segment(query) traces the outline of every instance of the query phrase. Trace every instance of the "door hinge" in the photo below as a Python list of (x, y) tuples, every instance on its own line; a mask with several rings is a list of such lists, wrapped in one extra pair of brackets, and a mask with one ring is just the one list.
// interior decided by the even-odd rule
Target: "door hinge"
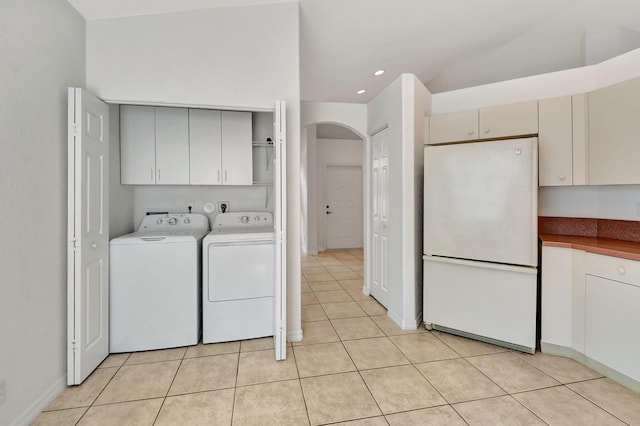
[(71, 349), (73, 352), (77, 352), (78, 348), (78, 344), (76, 340), (72, 340), (70, 343)]
[(75, 250), (77, 250), (79, 247), (79, 240), (77, 239), (72, 239), (71, 242), (71, 247)]
[(70, 124), (70, 131), (72, 134), (77, 136), (79, 132), (78, 131), (78, 126), (76, 124), (72, 124), (71, 126)]

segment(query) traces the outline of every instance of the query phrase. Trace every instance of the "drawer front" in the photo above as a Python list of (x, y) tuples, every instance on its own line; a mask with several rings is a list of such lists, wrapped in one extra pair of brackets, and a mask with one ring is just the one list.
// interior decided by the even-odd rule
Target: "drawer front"
[(589, 253), (586, 253), (586, 274), (602, 277), (640, 287), (640, 262), (626, 259)]

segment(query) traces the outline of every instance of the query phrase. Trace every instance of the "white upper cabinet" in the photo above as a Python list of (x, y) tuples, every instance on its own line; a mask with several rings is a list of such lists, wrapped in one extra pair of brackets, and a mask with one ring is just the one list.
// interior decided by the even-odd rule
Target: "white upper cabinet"
[(572, 119), (572, 100), (571, 96), (540, 100), (539, 105), (539, 186), (564, 186), (573, 184), (573, 142)]
[(218, 185), (222, 184), (222, 153), (221, 130), (221, 112), (216, 110), (190, 109), (189, 114), (190, 158), (190, 183), (196, 185)]
[(640, 77), (591, 92), (588, 96), (588, 113), (589, 117), (588, 132), (589, 184), (594, 185), (623, 184), (640, 184), (640, 169), (638, 160), (640, 159)]
[(155, 109), (152, 107), (121, 105), (120, 111), (121, 153), (121, 184), (155, 184), (156, 169), (155, 158)]
[(522, 103), (512, 104), (479, 109), (479, 130), (481, 139), (494, 138), (500, 138), (514, 136), (532, 135), (538, 133), (538, 101), (531, 101)]
[(252, 113), (197, 109), (138, 106), (121, 106), (121, 183), (126, 184), (142, 185), (146, 184), (179, 185), (253, 185), (252, 154)]
[(248, 112), (221, 111), (222, 164), (223, 174), (222, 179), (224, 185), (253, 185), (252, 157), (252, 114)]
[(142, 106), (121, 106), (121, 184), (189, 184), (189, 154), (188, 123), (187, 110), (178, 108), (161, 108)]
[(430, 117), (430, 133), (429, 144), (436, 144), (469, 141), (481, 139), (493, 139), (514, 136), (534, 135), (538, 133), (538, 108), (537, 101), (512, 104), (433, 116)]
[(430, 144), (438, 144), (452, 142), (478, 140), (478, 110), (469, 110), (460, 112), (431, 116), (429, 125), (430, 127), (428, 140)]
[(189, 132), (188, 113), (187, 109), (181, 108), (175, 108), (155, 107), (156, 121), (155, 125), (156, 143), (156, 150), (155, 154), (156, 164), (156, 184), (189, 184)]

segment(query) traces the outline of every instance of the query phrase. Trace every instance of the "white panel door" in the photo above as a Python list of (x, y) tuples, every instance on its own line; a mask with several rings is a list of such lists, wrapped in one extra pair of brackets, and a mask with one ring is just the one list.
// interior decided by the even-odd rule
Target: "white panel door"
[(188, 110), (185, 108), (176, 108), (156, 107), (155, 117), (156, 129), (156, 151), (155, 155), (156, 167), (156, 184), (189, 184), (189, 133)]
[(222, 125), (222, 154), (223, 176), (223, 184), (228, 185), (253, 185), (252, 156), (252, 115), (248, 112), (222, 111), (221, 115)]
[(363, 225), (362, 196), (362, 166), (338, 166), (330, 165), (325, 167), (324, 176), (325, 200), (325, 245), (326, 249), (349, 248), (362, 248)]
[(190, 161), (190, 184), (195, 185), (218, 185), (222, 184), (221, 144), (221, 112), (216, 110), (193, 109), (189, 109), (189, 139)]
[(370, 294), (380, 302), (383, 306), (387, 307), (389, 302), (389, 291), (387, 277), (388, 248), (389, 198), (389, 162), (388, 137), (388, 127), (371, 136), (372, 153), (371, 165), (372, 169), (372, 209), (373, 215), (372, 231), (373, 253), (372, 276)]
[(286, 126), (286, 105), (284, 101), (277, 101), (274, 120), (274, 130), (276, 153), (275, 159), (274, 178), (275, 205), (274, 214), (276, 247), (275, 254), (274, 325), (274, 343), (276, 360), (286, 360), (286, 349), (287, 317), (286, 313), (287, 303), (287, 251), (286, 247), (287, 241), (287, 201), (286, 178), (287, 173)]
[(155, 156), (155, 107), (122, 105), (120, 111), (121, 155), (121, 183), (134, 185), (149, 184), (155, 184), (156, 169)]
[(537, 138), (528, 138), (447, 145), (430, 145), (425, 148), (425, 221), (424, 232), (425, 254), (519, 265), (537, 266), (537, 187), (538, 183)]
[(67, 381), (69, 385), (80, 384), (109, 354), (109, 295), (108, 256), (109, 252), (108, 179), (109, 126), (107, 105), (82, 89), (69, 87), (68, 94), (68, 160), (68, 297), (68, 346)]

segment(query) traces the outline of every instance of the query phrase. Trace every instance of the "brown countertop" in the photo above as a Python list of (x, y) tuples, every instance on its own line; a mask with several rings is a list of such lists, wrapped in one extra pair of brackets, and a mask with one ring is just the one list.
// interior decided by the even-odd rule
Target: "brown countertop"
[(640, 242), (618, 240), (614, 239), (584, 236), (563, 235), (551, 234), (540, 234), (539, 236), (542, 241), (543, 246), (562, 247), (571, 248), (593, 253), (640, 261)]

